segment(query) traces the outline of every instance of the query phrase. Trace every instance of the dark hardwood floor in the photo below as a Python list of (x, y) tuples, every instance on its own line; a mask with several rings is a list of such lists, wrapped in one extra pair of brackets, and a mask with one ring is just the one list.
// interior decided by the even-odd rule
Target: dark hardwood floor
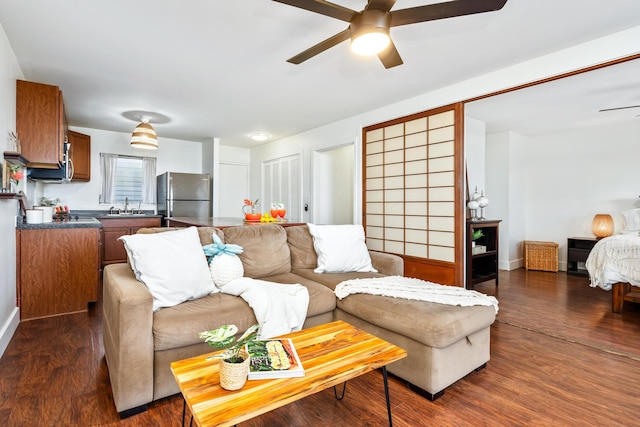
[[(555, 273), (520, 270), (500, 273), (500, 285), (497, 290), (493, 281), (477, 285), (475, 290), (498, 296), (501, 310), (491, 332), (491, 360), (485, 369), (472, 373), (448, 388), (443, 397), (432, 403), (411, 391), (397, 377), (389, 379), (394, 426), (640, 426), (640, 306), (627, 305), (623, 314), (611, 313), (611, 293), (588, 287), (588, 279)], [(23, 322), (0, 360), (0, 426), (179, 426), (183, 401), (179, 395), (151, 403), (147, 412), (120, 421), (114, 407), (102, 345), (100, 302), (87, 313)], [(330, 389), (242, 424), (246, 426), (383, 426), (387, 424), (381, 373), (377, 371), (348, 382), (345, 400), (336, 401)]]

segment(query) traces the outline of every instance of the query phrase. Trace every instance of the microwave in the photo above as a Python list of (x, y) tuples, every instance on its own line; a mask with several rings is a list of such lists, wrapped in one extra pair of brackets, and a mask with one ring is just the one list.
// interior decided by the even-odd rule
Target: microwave
[(70, 158), (69, 153), (70, 144), (67, 141), (64, 145), (64, 152), (63, 161), (57, 169), (33, 168), (28, 168), (27, 176), (30, 180), (39, 181), (46, 183), (67, 183), (71, 181), (73, 176), (73, 164)]

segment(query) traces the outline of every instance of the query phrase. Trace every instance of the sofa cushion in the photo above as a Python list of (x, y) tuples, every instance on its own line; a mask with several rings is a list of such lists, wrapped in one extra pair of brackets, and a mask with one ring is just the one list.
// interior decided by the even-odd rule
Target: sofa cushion
[(188, 301), (172, 307), (161, 309), (153, 314), (153, 335), (155, 351), (176, 348), (203, 342), (197, 335), (201, 332), (214, 329), (225, 324), (235, 324), (242, 332), (257, 322), (253, 311), (242, 298), (222, 293), (216, 293), (196, 300)]
[(163, 307), (170, 307), (190, 299), (200, 298), (212, 292), (218, 291), (212, 281), (207, 262), (198, 237), (196, 227), (190, 227), (185, 229), (169, 231), (163, 233), (126, 235), (119, 238), (124, 243), (132, 269), (137, 279), (147, 286), (153, 298), (153, 310), (155, 311)]
[(307, 224), (310, 233), (313, 237), (313, 242), (317, 258), (317, 268), (313, 271), (320, 273), (359, 272), (376, 272), (371, 263), (371, 259), (365, 241), (364, 228), (360, 225), (321, 225)]
[(302, 277), (292, 273), (285, 273), (267, 277), (260, 279), (266, 281), (287, 284), (300, 284), (308, 289), (309, 295), (309, 303), (307, 311), (307, 318), (333, 311), (336, 306), (336, 298), (334, 293), (329, 289), (316, 281)]
[(473, 333), (488, 327), (495, 321), (495, 309), (491, 306), (456, 306), (397, 298), (364, 294), (355, 294), (337, 301), (337, 308), (343, 311), (377, 326), (412, 339), (428, 346), (438, 348), (443, 348)]
[(282, 226), (275, 224), (255, 224), (255, 225), (224, 228), (225, 243), (240, 245), (244, 250), (239, 256), (243, 264), (245, 277), (262, 278), (278, 274), (287, 273), (291, 271), (290, 251), (287, 242), (287, 234)]
[(353, 279), (366, 278), (383, 277), (384, 275), (380, 273), (366, 272), (354, 272), (316, 274), (312, 268), (308, 268), (306, 269), (296, 269), (291, 272), (297, 275), (319, 283), (333, 291), (338, 284), (344, 281)]
[(291, 266), (292, 270), (299, 269), (316, 268), (317, 264), (317, 256), (314, 247), (313, 238), (309, 232), (309, 228), (305, 225), (301, 225), (297, 226), (293, 226), (285, 227), (287, 235), (287, 241), (290, 249), (291, 257)]

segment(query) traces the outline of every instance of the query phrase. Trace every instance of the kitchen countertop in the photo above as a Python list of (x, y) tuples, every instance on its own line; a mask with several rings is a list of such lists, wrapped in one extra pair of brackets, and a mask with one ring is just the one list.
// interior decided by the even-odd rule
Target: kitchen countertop
[(106, 218), (112, 219), (123, 218), (161, 218), (162, 215), (155, 214), (153, 210), (143, 210), (141, 214), (109, 214), (108, 210), (101, 211), (81, 210), (72, 210), (70, 214), (73, 215), (78, 215), (81, 217), (85, 216), (94, 217), (99, 219)]
[(16, 228), (21, 230), (28, 229), (48, 229), (71, 228), (99, 228), (102, 226), (100, 221), (94, 217), (79, 217), (77, 218), (72, 214), (69, 219), (53, 221), (54, 222), (38, 223), (34, 223), (30, 224), (25, 222), (22, 216), (17, 216), (17, 221)]
[(102, 211), (72, 210), (69, 215), (68, 219), (44, 223), (27, 224), (23, 216), (17, 216), (16, 229), (46, 229), (69, 228), (100, 228), (102, 225), (99, 219), (123, 219), (146, 218), (161, 218), (163, 215), (158, 215), (151, 211), (143, 211), (143, 214), (131, 214), (109, 215), (107, 211)]

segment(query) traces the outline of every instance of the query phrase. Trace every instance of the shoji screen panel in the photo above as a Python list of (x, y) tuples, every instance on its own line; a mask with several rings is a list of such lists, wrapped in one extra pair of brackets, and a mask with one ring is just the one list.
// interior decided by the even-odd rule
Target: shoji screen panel
[(462, 228), (457, 225), (462, 220), (460, 207), (461, 141), (462, 124), (457, 110), (454, 106), (427, 112), (369, 127), (364, 130), (364, 210), (364, 221), (368, 247), (373, 250), (401, 255), (405, 260), (405, 274), (448, 284), (462, 284), (462, 265), (458, 266), (456, 260), (461, 259)]

